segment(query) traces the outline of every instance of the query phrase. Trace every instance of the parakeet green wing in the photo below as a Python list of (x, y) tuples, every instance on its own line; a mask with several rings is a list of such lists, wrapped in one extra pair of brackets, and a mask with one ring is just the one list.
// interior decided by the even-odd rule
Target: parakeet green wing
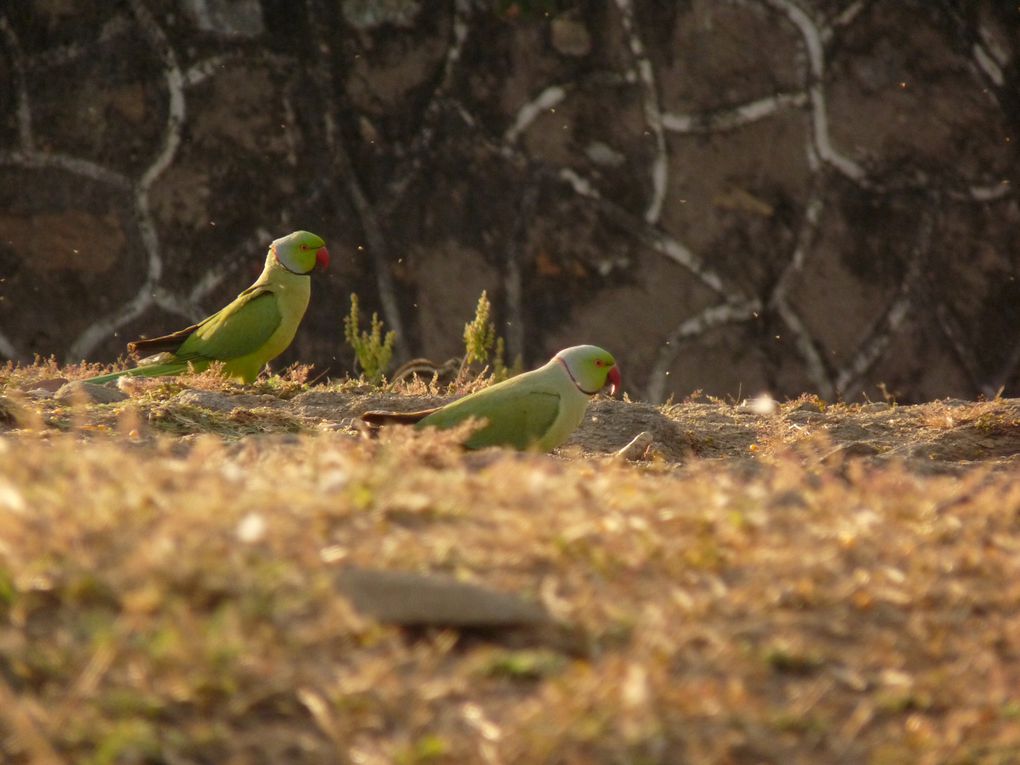
[(276, 297), (272, 291), (260, 287), (246, 290), (232, 303), (197, 326), (176, 352), (178, 358), (185, 361), (197, 358), (226, 360), (247, 355), (263, 346), (279, 326), (282, 318)]
[(480, 392), (486, 395), (477, 399), (470, 396), (440, 409), (418, 423), (424, 427), (432, 426), (447, 428), (473, 417), (487, 421), (486, 425), (471, 435), (464, 445), (470, 448), (478, 448), (490, 445), (511, 445), (518, 449), (525, 449), (533, 445), (551, 428), (557, 417), (561, 403), (560, 394), (545, 391), (527, 390), (525, 386), (511, 386), (501, 390), (490, 389)]

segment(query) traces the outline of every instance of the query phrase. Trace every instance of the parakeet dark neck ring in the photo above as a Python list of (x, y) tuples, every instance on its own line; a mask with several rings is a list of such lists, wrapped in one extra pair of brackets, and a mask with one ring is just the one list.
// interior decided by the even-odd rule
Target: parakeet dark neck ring
[(297, 275), (310, 275), (305, 272), (300, 272), (294, 271), (287, 266), (279, 257), (275, 247), (273, 249), (273, 256), (275, 261), (279, 265), (285, 270), (292, 274)]
[(557, 356), (557, 359), (563, 366), (571, 380), (579, 391), (589, 396), (594, 396), (599, 390), (589, 391), (587, 390), (580, 385), (572, 373), (569, 367), (563, 359)]

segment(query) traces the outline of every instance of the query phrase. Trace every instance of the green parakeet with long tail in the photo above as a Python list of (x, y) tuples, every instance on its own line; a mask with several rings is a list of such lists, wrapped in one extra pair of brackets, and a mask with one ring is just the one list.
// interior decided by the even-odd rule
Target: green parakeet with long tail
[(436, 427), (444, 430), (472, 418), (485, 424), (469, 436), (464, 446), (474, 449), (489, 446), (507, 446), (522, 450), (529, 449), (548, 451), (563, 443), (580, 424), (591, 398), (610, 383), (614, 394), (621, 385), (621, 376), (615, 359), (606, 351), (593, 345), (579, 345), (562, 350), (543, 366), (464, 397), (442, 407), (415, 412), (402, 413), (373, 411), (364, 413), (361, 418), (371, 425), (394, 423), (414, 423), (417, 428)]
[(144, 362), (133, 368), (91, 378), (85, 382), (104, 383), (125, 376), (151, 377), (179, 374), (190, 370), (202, 372), (214, 361), (222, 362), (224, 375), (233, 380), (244, 383), (252, 383), (266, 364), (284, 351), (292, 341), (310, 300), (310, 275), (317, 264), (328, 268), (329, 255), (324, 242), (319, 236), (306, 231), (296, 231), (271, 243), (263, 271), (257, 280), (228, 305), (197, 324), (165, 336), (134, 341), (127, 346), (131, 353), (160, 354), (150, 363)]

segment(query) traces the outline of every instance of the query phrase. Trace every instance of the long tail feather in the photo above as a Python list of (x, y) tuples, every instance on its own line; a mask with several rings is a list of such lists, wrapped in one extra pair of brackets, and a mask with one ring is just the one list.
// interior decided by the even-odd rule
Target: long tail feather
[(90, 378), (83, 381), (88, 383), (101, 384), (117, 380), (122, 377), (153, 377), (179, 374), (187, 370), (188, 365), (184, 362), (169, 362), (169, 363), (145, 365)]
[(397, 412), (377, 410), (364, 412), (361, 416), (362, 421), (371, 426), (378, 426), (394, 424), (399, 424), (408, 425), (416, 423), (437, 410), (437, 407), (428, 409), (410, 412)]

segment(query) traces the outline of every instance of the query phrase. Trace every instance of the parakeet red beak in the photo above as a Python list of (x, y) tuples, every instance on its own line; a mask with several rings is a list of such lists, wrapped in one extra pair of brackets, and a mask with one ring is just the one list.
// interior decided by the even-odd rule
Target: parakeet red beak
[(330, 259), (328, 251), (324, 246), (316, 251), (316, 261), (324, 270), (328, 269)]
[(610, 387), (610, 395), (613, 396), (622, 389), (622, 379), (618, 366), (613, 366), (609, 371), (607, 377), (607, 383)]

